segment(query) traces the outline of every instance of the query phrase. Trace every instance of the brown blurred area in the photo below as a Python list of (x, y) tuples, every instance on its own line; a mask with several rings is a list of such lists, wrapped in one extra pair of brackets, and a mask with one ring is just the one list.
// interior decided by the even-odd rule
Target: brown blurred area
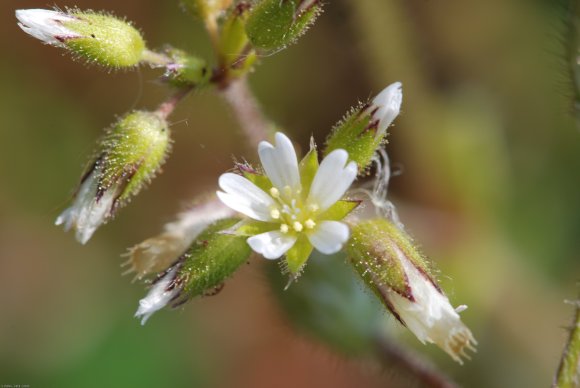
[[(438, 349), (418, 344), (411, 334), (395, 329), (394, 335), (431, 360), (464, 387), (541, 387), (549, 385), (561, 352), (571, 308), (563, 302), (576, 296), (580, 265), (579, 133), (571, 111), (573, 90), (565, 50), (567, 2), (469, 1), (333, 0), (315, 26), (297, 44), (280, 53), (263, 58), (249, 79), (266, 114), (305, 148), (311, 135), (321, 144), (332, 126), (352, 105), (375, 94), (392, 81), (404, 82), (403, 113), (392, 128), (387, 149), (399, 174), (389, 186), (405, 224), (442, 271), (441, 280), (453, 303), (470, 305), (462, 315), (481, 345), (473, 360), (460, 368)], [(402, 371), (339, 355), (289, 326), (272, 296), (262, 268), (271, 264), (255, 257), (217, 296), (196, 300), (175, 311), (159, 311), (143, 328), (133, 316), (145, 286), (121, 275), (122, 253), (130, 246), (157, 233), (193, 197), (215, 189), (216, 177), (231, 166), (233, 156), (255, 159), (255, 150), (246, 147), (238, 126), (225, 103), (210, 90), (195, 92), (171, 116), (174, 148), (162, 174), (83, 247), (53, 223), (74, 190), (86, 159), (102, 129), (132, 108), (153, 109), (169, 92), (154, 80), (160, 72), (143, 67), (133, 72), (109, 72), (74, 59), (25, 35), (16, 25), (14, 9), (47, 7), (46, 2), (6, 0), (0, 4), (0, 194), (0, 384), (29, 384), (33, 387), (207, 386), (226, 387), (396, 387), (421, 386)], [(211, 51), (202, 26), (181, 12), (176, 1), (66, 1), (57, 6), (110, 11), (136, 23), (153, 49), (169, 43), (210, 59)]]

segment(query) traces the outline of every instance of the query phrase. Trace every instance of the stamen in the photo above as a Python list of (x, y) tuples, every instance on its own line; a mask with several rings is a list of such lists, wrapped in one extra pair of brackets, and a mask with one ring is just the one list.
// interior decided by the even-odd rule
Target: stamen
[(303, 225), (299, 222), (297, 221), (293, 223), (293, 229), (297, 232), (301, 232), (303, 229)]
[(305, 221), (305, 224), (304, 224), (307, 229), (313, 229), (316, 225), (316, 223), (311, 219), (309, 219)]
[(271, 196), (276, 199), (280, 197), (280, 193), (278, 189), (274, 187), (272, 187), (269, 191)]
[(289, 229), (289, 226), (286, 224), (281, 224), (280, 229), (281, 232), (284, 233), (288, 233)]
[(270, 216), (274, 219), (279, 219), (280, 217), (280, 211), (277, 209), (272, 209), (270, 212)]
[(319, 210), (319, 206), (315, 203), (313, 203), (309, 205), (308, 208), (311, 212), (315, 212), (315, 211)]

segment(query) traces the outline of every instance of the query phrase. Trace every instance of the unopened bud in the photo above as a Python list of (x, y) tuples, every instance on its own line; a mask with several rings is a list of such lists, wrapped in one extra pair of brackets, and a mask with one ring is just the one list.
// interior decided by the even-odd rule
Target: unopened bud
[(199, 87), (207, 84), (211, 76), (211, 72), (205, 60), (201, 58), (188, 54), (182, 50), (174, 49), (170, 49), (167, 53), (171, 60), (171, 63), (166, 66), (166, 70), (164, 77), (167, 81), (175, 86), (180, 87), (193, 85)]
[(362, 104), (352, 110), (335, 126), (331, 135), (328, 139), (325, 150), (325, 155), (336, 149), (344, 149), (348, 152), (351, 159), (357, 163), (361, 172), (365, 170), (370, 164), (376, 151), (381, 147), (387, 135), (387, 130), (399, 113), (402, 101), (402, 86), (399, 81), (388, 86), (369, 103)]
[(206, 229), (196, 239), (185, 253), (168, 269), (159, 275), (147, 296), (141, 300), (136, 316), (142, 317), (142, 324), (156, 311), (171, 303), (175, 307), (184, 303), (196, 296), (205, 295), (213, 295), (223, 287), (224, 282), (247, 260), (251, 252), (245, 238), (226, 233), (229, 229), (241, 220), (231, 218), (218, 221)]
[(136, 66), (141, 60), (145, 47), (145, 42), (139, 31), (128, 22), (107, 14), (88, 11), (70, 10), (66, 12), (38, 9), (16, 10), (16, 16), (19, 21), (19, 26), (28, 34), (48, 44), (68, 49), (76, 56), (103, 66), (116, 68)]
[(166, 121), (156, 113), (141, 111), (135, 111), (122, 118), (107, 131), (100, 143), (94, 159), (82, 178), (79, 189), (76, 193), (72, 206), (65, 210), (56, 220), (57, 225), (64, 224), (65, 230), (76, 229), (76, 237), (79, 242), (86, 243), (98, 227), (109, 220), (121, 206), (140, 191), (142, 187), (152, 179), (164, 162), (170, 146), (169, 130)]
[(246, 24), (246, 31), (249, 38), (253, 45), (258, 49), (270, 52), (279, 50), (294, 42), (307, 31), (322, 11), (322, 5), (320, 0), (262, 0), (256, 3), (251, 11)]
[(391, 222), (385, 219), (375, 219), (364, 221), (352, 227), (352, 236), (347, 249), (351, 262), (365, 283), (379, 298), (398, 320), (410, 330), (423, 343), (427, 342), (434, 343), (448, 353), (455, 361), (462, 363), (461, 357), (469, 358), (465, 351), (467, 349), (474, 351), (476, 342), (471, 332), (462, 322), (457, 311), (452, 307), (447, 297), (441, 290), (431, 274), (426, 260), (418, 250), (412, 240)]

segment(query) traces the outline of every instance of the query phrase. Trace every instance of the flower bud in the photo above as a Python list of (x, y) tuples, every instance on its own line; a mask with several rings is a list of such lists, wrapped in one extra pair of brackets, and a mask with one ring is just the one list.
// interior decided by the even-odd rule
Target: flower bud
[(398, 115), (402, 101), (402, 86), (399, 81), (388, 86), (371, 101), (351, 110), (340, 122), (336, 124), (331, 135), (327, 140), (325, 154), (329, 153), (336, 149), (344, 149), (348, 152), (351, 159), (357, 163), (361, 172), (369, 166), (375, 153), (382, 144), (387, 135), (387, 129)]
[(449, 301), (431, 274), (427, 261), (418, 250), (410, 238), (387, 219), (374, 219), (368, 221), (364, 221), (352, 227), (352, 236), (347, 249), (351, 262), (365, 283), (401, 323), (407, 327), (423, 343), (428, 342), (436, 344), (449, 354), (455, 361), (462, 363), (461, 356), (469, 358), (465, 352), (466, 348), (474, 351), (476, 342), (468, 328), (462, 323), (457, 310), (453, 309)]
[(262, 0), (255, 4), (249, 15), (246, 26), (246, 31), (249, 38), (253, 45), (258, 49), (266, 51), (276, 51), (284, 48), (288, 45), (295, 42), (311, 26), (322, 11), (322, 5), (320, 0)]
[(108, 129), (100, 143), (94, 159), (83, 176), (72, 205), (57, 218), (56, 225), (64, 224), (65, 230), (75, 227), (77, 240), (83, 244), (87, 242), (98, 227), (113, 217), (117, 209), (126, 204), (131, 197), (139, 192), (143, 186), (151, 180), (163, 163), (170, 147), (169, 129), (165, 119), (156, 113), (141, 111), (134, 111), (119, 120), (112, 128)]
[(142, 317), (142, 325), (156, 311), (171, 303), (176, 307), (199, 295), (212, 295), (222, 289), (225, 280), (231, 276), (241, 265), (247, 261), (251, 251), (244, 238), (226, 233), (227, 230), (239, 222), (239, 219), (231, 218), (218, 221), (206, 229), (192, 244), (174, 265), (158, 276), (147, 296), (139, 302), (140, 306), (136, 314), (137, 317)]
[(166, 52), (171, 59), (171, 63), (166, 66), (166, 71), (163, 78), (176, 87), (181, 87), (193, 85), (196, 86), (201, 86), (206, 85), (209, 81), (211, 73), (205, 60), (201, 58), (191, 55), (182, 50), (176, 49), (170, 49)]
[(19, 21), (19, 26), (28, 34), (48, 44), (70, 50), (74, 55), (103, 66), (116, 68), (136, 66), (140, 61), (145, 47), (145, 43), (139, 31), (128, 22), (106, 14), (89, 11), (70, 10), (66, 12), (38, 9), (16, 10), (16, 16)]

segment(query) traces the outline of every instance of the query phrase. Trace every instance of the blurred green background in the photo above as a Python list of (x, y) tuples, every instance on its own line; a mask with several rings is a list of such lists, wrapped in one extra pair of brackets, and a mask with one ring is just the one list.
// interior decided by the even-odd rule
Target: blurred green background
[[(391, 181), (391, 193), (405, 224), (442, 271), (441, 281), (453, 304), (469, 304), (462, 316), (479, 342), (478, 353), (461, 368), (434, 346), (423, 346), (410, 334), (385, 317), (391, 335), (415, 348), (461, 385), (469, 387), (545, 387), (550, 384), (564, 342), (571, 309), (563, 300), (575, 298), (580, 270), (580, 135), (573, 113), (573, 90), (566, 50), (570, 34), (567, 12), (573, 1), (479, 1), (329, 0), (324, 15), (297, 45), (263, 60), (249, 79), (267, 115), (280, 124), (304, 148), (311, 133), (321, 143), (334, 123), (358, 100), (373, 96), (389, 83), (402, 80), (404, 91), (403, 111), (391, 133), (387, 149), (400, 175)], [(309, 336), (296, 332), (281, 312), (263, 270), (273, 264), (257, 258), (235, 275), (219, 295), (194, 301), (177, 310), (158, 313), (143, 328), (133, 316), (145, 287), (121, 275), (122, 252), (128, 247), (157, 233), (192, 196), (214, 189), (217, 176), (231, 166), (232, 155), (255, 158), (255, 150), (240, 147), (244, 139), (226, 104), (211, 91), (199, 92), (187, 99), (172, 116), (175, 147), (162, 175), (84, 247), (52, 223), (73, 191), (87, 157), (102, 129), (131, 108), (154, 108), (168, 92), (154, 80), (158, 72), (143, 68), (136, 72), (110, 72), (83, 64), (25, 35), (16, 25), (14, 9), (47, 7), (47, 2), (5, 0), (0, 3), (0, 121), (0, 384), (29, 384), (33, 387), (286, 387), (421, 386), (411, 376), (373, 361), (336, 354)], [(151, 48), (167, 43), (209, 57), (210, 49), (202, 27), (180, 11), (176, 1), (66, 1), (56, 5), (109, 10), (132, 21), (143, 30)]]

